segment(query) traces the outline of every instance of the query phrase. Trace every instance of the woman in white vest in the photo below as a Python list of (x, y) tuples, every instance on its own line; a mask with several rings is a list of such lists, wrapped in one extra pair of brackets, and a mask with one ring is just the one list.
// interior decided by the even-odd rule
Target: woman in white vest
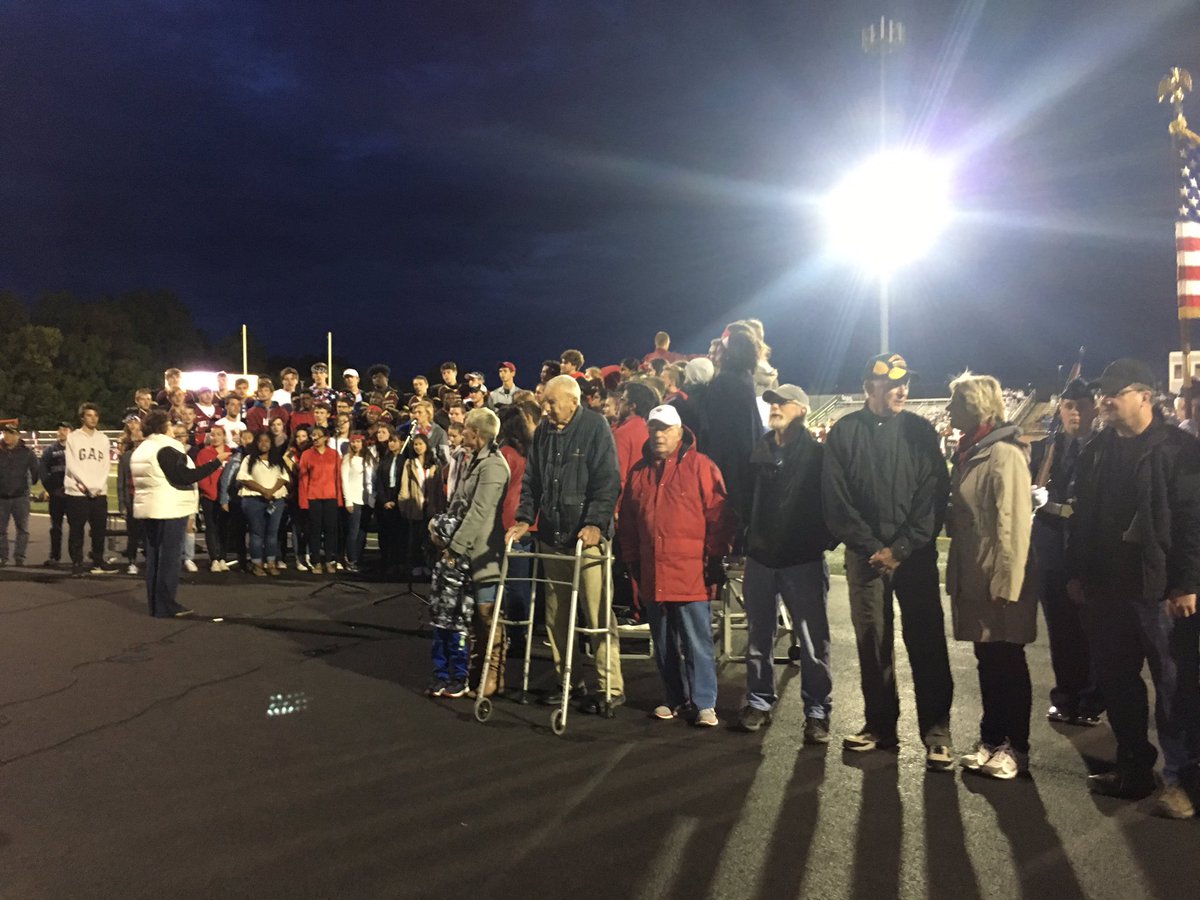
[(192, 610), (182, 606), (176, 600), (180, 571), (180, 561), (189, 517), (194, 514), (198, 503), (198, 482), (222, 467), (221, 461), (214, 459), (197, 468), (178, 442), (167, 434), (169, 421), (167, 412), (156, 410), (148, 415), (143, 425), (145, 439), (131, 456), (130, 467), (134, 485), (133, 509), (135, 518), (143, 520), (146, 562), (145, 571), (149, 611), (153, 617), (177, 617), (190, 615)]

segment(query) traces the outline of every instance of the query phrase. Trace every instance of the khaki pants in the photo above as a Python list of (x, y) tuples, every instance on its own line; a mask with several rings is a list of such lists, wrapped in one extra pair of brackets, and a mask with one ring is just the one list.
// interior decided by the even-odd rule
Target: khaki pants
[[(577, 624), (602, 628), (607, 614), (610, 623), (611, 655), (607, 654), (604, 634), (589, 635), (599, 680), (600, 693), (606, 689), (605, 673), (608, 668), (610, 690), (613, 695), (624, 694), (616, 619), (611, 614), (611, 598), (606, 598), (604, 590), (604, 566), (601, 556), (606, 544), (586, 549), (580, 575), (580, 591)], [(547, 627), (556, 668), (561, 675), (561, 650), (567, 646), (570, 596), (574, 565), (573, 559), (541, 560), (544, 578), (562, 584), (545, 584), (545, 610)], [(563, 553), (561, 549), (539, 542), (539, 553)], [(579, 673), (579, 655), (573, 655), (573, 670)]]

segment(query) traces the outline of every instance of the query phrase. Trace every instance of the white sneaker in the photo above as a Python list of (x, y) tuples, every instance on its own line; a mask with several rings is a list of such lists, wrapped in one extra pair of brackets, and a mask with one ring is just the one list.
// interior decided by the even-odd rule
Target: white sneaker
[(127, 568), (126, 573), (129, 575), (135, 575), (139, 574), (138, 568), (136, 563), (130, 563)]
[(185, 559), (183, 562), (183, 566), (186, 571), (194, 573), (198, 571), (198, 567), (194, 561), (190, 559)]
[(978, 771), (992, 756), (996, 752), (996, 748), (983, 742), (979, 742), (971, 753), (961, 756), (959, 760), (960, 766), (971, 771)]
[(296, 567), (297, 571), (301, 572), (305, 572), (309, 571), (309, 567), (301, 560), (298, 559), (296, 562)]
[(286, 570), (288, 567), (284, 560), (281, 559), (276, 562), (276, 567), (280, 570)]
[(1010, 780), (1015, 778), (1020, 774), (1028, 772), (1028, 754), (1016, 751), (1006, 742), (993, 753), (990, 759), (979, 768), (979, 773), (986, 776), (1003, 780)]
[(211, 560), (210, 570), (211, 572), (218, 573), (224, 571), (223, 564), (220, 560)]

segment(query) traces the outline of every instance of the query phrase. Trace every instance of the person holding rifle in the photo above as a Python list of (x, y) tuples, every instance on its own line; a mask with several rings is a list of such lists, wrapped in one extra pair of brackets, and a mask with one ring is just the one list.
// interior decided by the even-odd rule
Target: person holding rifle
[(1068, 383), (1060, 396), (1056, 417), (1059, 428), (1032, 445), (1030, 467), (1034, 482), (1034, 505), (1036, 510), (1032, 530), (1032, 543), (1038, 564), (1038, 591), (1047, 626), (1055, 683), (1051, 691), (1047, 719), (1052, 722), (1080, 726), (1097, 726), (1103, 707), (1092, 673), (1081, 608), (1068, 597), (1065, 553), (1069, 522), (1073, 512), (1074, 482), (1081, 451), (1091, 436), (1097, 412), (1093, 393), (1082, 379), (1076, 378)]

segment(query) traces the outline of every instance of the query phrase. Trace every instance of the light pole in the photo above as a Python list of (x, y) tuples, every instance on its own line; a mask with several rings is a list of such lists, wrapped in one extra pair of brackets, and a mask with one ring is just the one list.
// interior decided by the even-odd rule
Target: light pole
[[(862, 48), (864, 53), (879, 60), (879, 153), (885, 153), (888, 146), (887, 119), (887, 57), (902, 49), (906, 43), (905, 27), (902, 22), (882, 16), (879, 21), (862, 29)], [(880, 353), (889, 353), (889, 273), (881, 273), (879, 277), (880, 343)]]

